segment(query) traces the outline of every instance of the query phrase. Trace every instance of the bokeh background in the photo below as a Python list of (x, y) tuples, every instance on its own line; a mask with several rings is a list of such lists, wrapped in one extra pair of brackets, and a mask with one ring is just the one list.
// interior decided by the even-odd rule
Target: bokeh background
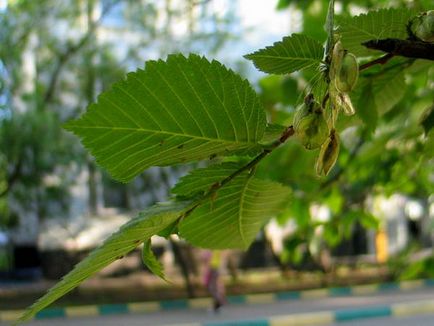
[[(304, 33), (322, 42), (327, 38), (323, 28), (328, 1), (179, 0), (1, 0), (0, 9), (0, 285), (35, 284), (37, 290), (18, 301), (2, 301), (1, 305), (19, 307), (29, 303), (51, 284), (66, 273), (92, 249), (140, 210), (168, 197), (170, 188), (195, 165), (149, 169), (128, 184), (118, 183), (97, 166), (75, 137), (61, 128), (63, 123), (80, 115), (97, 96), (130, 71), (144, 67), (146, 61), (164, 58), (171, 53), (197, 53), (222, 62), (249, 80), (260, 95), (270, 122), (290, 125), (296, 107), (303, 98), (306, 85), (317, 77), (303, 72), (285, 76), (266, 75), (259, 72), (241, 56), (273, 43), (292, 33)], [(420, 125), (421, 114), (433, 103), (434, 69), (430, 62), (419, 60), (405, 70), (383, 75), (378, 83), (376, 105), (367, 109), (368, 102), (356, 98), (356, 116), (340, 120), (341, 152), (337, 165), (327, 178), (318, 178), (314, 171), (316, 153), (306, 152), (298, 142), (292, 141), (277, 150), (259, 166), (257, 173), (263, 177), (281, 182), (291, 187), (294, 195), (286, 210), (267, 225), (247, 252), (229, 251), (225, 253), (229, 293), (260, 292), (304, 286), (308, 287), (335, 284), (348, 284), (434, 277), (433, 237), (434, 195), (433, 133)], [(140, 253), (136, 252), (102, 271), (96, 278), (117, 281), (139, 283), (149, 291), (132, 291), (114, 298), (99, 292), (97, 282), (87, 295), (74, 293), (67, 299), (73, 301), (76, 295), (84, 302), (151, 299), (205, 295), (201, 278), (201, 252), (178, 238), (167, 239), (155, 238), (152, 245), (174, 284), (168, 285), (148, 273), (141, 263)], [(336, 1), (336, 11), (339, 16), (355, 15), (386, 6), (405, 7), (416, 12), (430, 9), (431, 1), (397, 1)]]

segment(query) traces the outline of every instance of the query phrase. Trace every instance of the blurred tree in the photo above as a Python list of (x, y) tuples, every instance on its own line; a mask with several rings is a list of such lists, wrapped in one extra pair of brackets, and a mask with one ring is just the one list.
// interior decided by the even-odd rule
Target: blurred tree
[[(163, 56), (172, 51), (186, 51), (193, 48), (211, 53), (219, 50), (230, 32), (234, 19), (230, 11), (217, 14), (207, 2), (103, 0), (58, 1), (45, 0), (41, 1), (9, 1), (0, 12), (0, 39), (3, 45), (0, 50), (1, 93), (0, 122), (0, 223), (7, 226), (28, 224), (29, 234), (19, 237), (25, 241), (34, 242), (37, 234), (37, 221), (49, 216), (64, 217), (87, 213), (98, 214), (98, 208), (104, 205), (104, 197), (116, 198), (116, 202), (122, 202), (121, 208), (134, 209), (153, 203), (167, 194), (166, 184), (163, 179), (168, 171), (156, 169), (141, 176), (131, 185), (110, 182), (72, 136), (62, 130), (61, 124), (88, 106), (102, 89), (107, 89), (115, 81), (121, 79), (127, 69), (142, 65), (146, 59)], [(81, 194), (75, 195), (70, 192), (78, 183)], [(79, 200), (78, 211), (73, 201)], [(172, 185), (176, 178), (172, 177), (170, 181)]]

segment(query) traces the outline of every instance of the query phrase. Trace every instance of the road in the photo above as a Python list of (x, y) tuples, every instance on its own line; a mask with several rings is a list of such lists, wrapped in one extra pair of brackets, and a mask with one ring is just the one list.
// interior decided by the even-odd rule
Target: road
[(346, 323), (332, 324), (330, 325), (339, 326), (345, 325), (358, 326), (372, 326), (376, 325), (381, 326), (430, 326), (434, 325), (434, 315), (420, 315), (422, 316), (402, 317), (398, 318), (394, 317), (384, 318), (375, 318), (363, 320), (353, 321)]
[[(142, 314), (130, 314), (80, 318), (58, 319), (48, 319), (33, 321), (25, 325), (32, 326), (111, 326), (146, 326), (194, 324), (230, 321), (253, 320), (262, 320), (277, 316), (347, 309), (356, 309), (385, 306), (400, 303), (416, 303), (420, 301), (434, 300), (434, 289), (422, 289), (402, 292), (394, 291), (365, 295), (334, 297), (285, 301), (263, 304), (234, 304), (226, 306), (218, 315), (206, 309), (171, 310)], [(434, 310), (431, 315), (422, 315), (400, 318), (392, 317), (374, 318), (362, 320), (352, 320), (349, 324), (358, 326), (377, 325), (410, 325), (415, 326), (434, 325)]]

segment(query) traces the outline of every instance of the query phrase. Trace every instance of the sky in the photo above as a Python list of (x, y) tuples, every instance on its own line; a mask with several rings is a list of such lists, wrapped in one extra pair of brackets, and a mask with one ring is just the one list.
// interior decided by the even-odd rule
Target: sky
[(257, 46), (263, 46), (268, 45), (268, 42), (274, 39), (276, 41), (289, 34), (300, 30), (301, 24), (301, 14), (290, 10), (277, 11), (276, 8), (277, 0), (270, 0), (266, 1), (260, 0), (238, 0), (240, 21), (244, 29), (247, 30), (252, 29), (251, 33), (248, 33), (246, 41), (250, 44)]
[[(221, 50), (217, 59), (234, 68), (233, 62), (243, 62), (242, 57), (244, 55), (253, 52), (266, 46), (270, 46), (275, 42), (280, 41), (283, 37), (300, 31), (302, 26), (302, 13), (295, 10), (288, 9), (280, 11), (276, 10), (277, 0), (237, 0), (237, 14), (240, 24), (239, 29), (242, 33), (242, 37), (232, 42), (227, 43), (222, 52)], [(244, 62), (247, 69), (246, 74), (248, 78), (254, 80), (265, 75), (257, 70), (247, 61)], [(220, 1), (222, 5), (228, 0), (212, 0), (217, 7)]]

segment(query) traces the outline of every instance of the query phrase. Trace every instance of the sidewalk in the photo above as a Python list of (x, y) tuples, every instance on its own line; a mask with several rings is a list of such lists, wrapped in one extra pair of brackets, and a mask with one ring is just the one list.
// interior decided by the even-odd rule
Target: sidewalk
[[(84, 282), (70, 293), (57, 301), (51, 306), (69, 306), (93, 304), (107, 304), (184, 299), (188, 297), (184, 281), (179, 275), (167, 275), (171, 283), (165, 282), (155, 276), (143, 271), (126, 276), (111, 278), (94, 277)], [(300, 291), (328, 287), (342, 287), (363, 284), (368, 284), (384, 282), (390, 278), (386, 268), (366, 268), (358, 270), (350, 270), (337, 273), (333, 275), (326, 275), (316, 272), (306, 272), (294, 274), (287, 278), (283, 278), (280, 271), (275, 268), (270, 269), (250, 270), (246, 272), (241, 272), (237, 280), (233, 281), (228, 275), (225, 280), (228, 295), (239, 295), (261, 293), (272, 293), (290, 291)], [(41, 280), (37, 282), (0, 282), (0, 310), (23, 309), (43, 295), (56, 281)], [(203, 285), (200, 276), (192, 279), (195, 294), (198, 298), (208, 296), (207, 292)]]
[[(291, 324), (300, 324), (307, 325), (345, 321), (356, 319), (389, 316), (404, 316), (425, 313), (434, 313), (434, 300), (425, 300), (420, 302), (398, 303), (391, 305), (368, 307), (358, 307), (354, 309), (322, 311), (273, 317), (268, 320), (247, 321), (239, 321), (235, 323), (218, 323), (215, 325), (286, 325), (288, 320), (291, 320)], [(228, 305), (255, 304), (267, 304), (298, 300), (357, 296), (362, 295), (373, 295), (388, 292), (394, 292), (399, 293), (421, 289), (434, 288), (434, 280), (419, 280), (397, 283), (386, 283), (348, 287), (339, 287), (316, 289), (301, 291), (292, 291), (258, 294), (228, 296)], [(205, 309), (211, 306), (211, 300), (207, 298), (185, 299), (143, 302), (95, 305), (74, 306), (53, 308), (48, 308), (38, 313), (34, 319), (38, 320), (52, 318), (94, 317), (109, 315), (147, 313), (161, 311), (189, 309)], [(21, 314), (22, 310), (2, 310), (0, 314), (0, 321), (13, 321)]]

